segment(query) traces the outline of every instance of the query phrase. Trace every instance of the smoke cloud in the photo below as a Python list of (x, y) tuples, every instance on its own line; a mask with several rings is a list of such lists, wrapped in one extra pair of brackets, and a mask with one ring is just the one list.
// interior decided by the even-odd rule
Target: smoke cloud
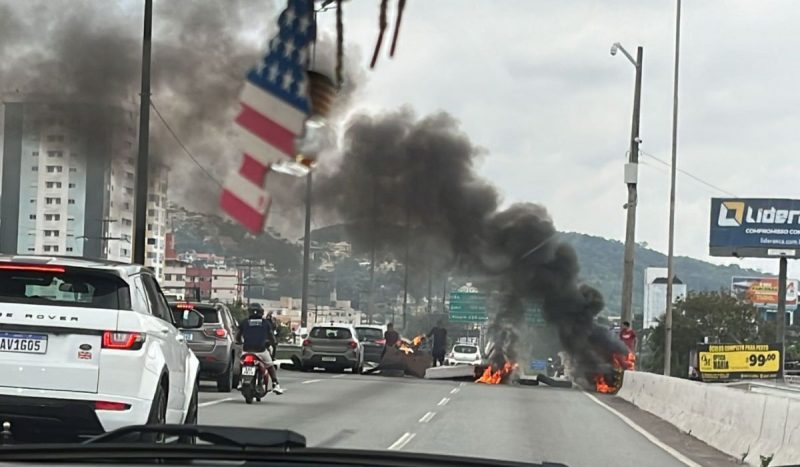
[(604, 307), (602, 296), (596, 289), (578, 282), (579, 264), (574, 249), (561, 241), (545, 207), (530, 203), (518, 203), (501, 209), (498, 191), (476, 173), (475, 163), (483, 154), (458, 127), (458, 121), (444, 112), (417, 119), (408, 109), (377, 116), (359, 115), (350, 122), (344, 135), (341, 159), (337, 166), (317, 176), (315, 196), (316, 212), (325, 212), (347, 223), (355, 245), (363, 250), (373, 246), (398, 258), (404, 258), (407, 234), (411, 236), (410, 251), (421, 261), (433, 261), (441, 269), (463, 271), (491, 280), (501, 294), (502, 304), (490, 328), (498, 350), (492, 358), (518, 359), (517, 331), (524, 322), (527, 303), (540, 306), (546, 319), (557, 331), (562, 347), (571, 355), (571, 363), (584, 376), (608, 370), (612, 352), (624, 352), (623, 344), (593, 319)]
[[(184, 143), (219, 182), (240, 157), (231, 136), (231, 125), (238, 108), (238, 97), (246, 70), (258, 61), (267, 41), (268, 33), (262, 25), (270, 23), (276, 12), (270, 0), (198, 0), (189, 2), (154, 2), (152, 60), (152, 100)], [(69, 0), (0, 2), (0, 91), (6, 93), (37, 94), (61, 100), (115, 106), (125, 103), (138, 113), (138, 96), (141, 76), (142, 24), (142, 2), (116, 3)], [(217, 211), (219, 187), (188, 159), (155, 114), (151, 111), (151, 158), (171, 167), (171, 198), (188, 209)], [(92, 120), (82, 112), (98, 111), (85, 106), (71, 109), (71, 120)], [(94, 135), (88, 130), (82, 137), (91, 140)], [(99, 137), (105, 124), (94, 127)]]

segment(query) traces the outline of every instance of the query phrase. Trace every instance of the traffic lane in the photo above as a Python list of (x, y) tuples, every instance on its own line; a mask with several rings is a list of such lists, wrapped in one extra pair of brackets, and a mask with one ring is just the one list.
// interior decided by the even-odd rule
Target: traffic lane
[[(218, 392), (214, 381), (209, 381), (200, 380), (198, 399), (200, 408), (237, 399), (244, 400), (239, 391), (235, 389), (229, 392)], [(293, 385), (296, 382), (304, 380), (301, 373), (282, 371), (279, 370), (279, 380), (283, 388)], [(268, 397), (272, 397), (271, 393)]]
[(283, 371), (279, 373), (282, 386), (287, 392), (280, 396), (270, 394), (260, 403), (246, 405), (237, 392), (222, 397), (209, 394), (207, 400), (201, 399), (198, 423), (206, 424), (270, 428), (289, 429), (305, 435), (309, 446), (369, 449), (386, 449), (411, 427), (415, 426), (422, 415), (416, 408), (434, 406), (459, 383), (421, 380), (414, 378), (395, 378), (373, 375), (333, 374), (320, 372), (300, 373)]
[(590, 399), (579, 390), (521, 386), (466, 384), (445, 405), (431, 408), (436, 414), (426, 423), (419, 423), (413, 432), (413, 437), (402, 449), (406, 451), (451, 454), (530, 462), (557, 462), (573, 467), (605, 465), (624, 466), (686, 466), (682, 462), (652, 443), (617, 417)]

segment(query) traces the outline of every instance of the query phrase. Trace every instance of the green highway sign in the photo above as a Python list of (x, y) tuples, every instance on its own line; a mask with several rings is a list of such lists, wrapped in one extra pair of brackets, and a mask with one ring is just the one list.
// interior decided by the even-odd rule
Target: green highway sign
[(477, 322), (483, 322), (488, 320), (486, 309), (486, 298), (485, 294), (470, 292), (450, 292), (449, 322), (456, 322), (466, 323)]
[(528, 302), (525, 306), (525, 312), (526, 322), (530, 325), (537, 327), (541, 327), (546, 326), (546, 322), (544, 318), (542, 308), (537, 304)]

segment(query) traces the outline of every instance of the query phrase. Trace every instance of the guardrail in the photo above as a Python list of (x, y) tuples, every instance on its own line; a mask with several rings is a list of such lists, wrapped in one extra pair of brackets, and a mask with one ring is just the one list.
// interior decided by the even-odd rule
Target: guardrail
[(722, 385), (698, 382), (649, 373), (629, 371), (624, 374), (623, 386), (616, 395), (667, 421), (683, 431), (736, 458), (755, 466), (761, 466), (761, 456), (774, 456), (770, 465), (800, 464), (800, 399), (778, 395), (747, 391)]

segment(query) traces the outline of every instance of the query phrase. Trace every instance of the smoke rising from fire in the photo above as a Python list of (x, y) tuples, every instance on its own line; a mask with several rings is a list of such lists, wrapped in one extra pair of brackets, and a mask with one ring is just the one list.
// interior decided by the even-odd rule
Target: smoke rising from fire
[[(268, 36), (262, 25), (270, 23), (276, 12), (270, 0), (198, 0), (189, 2), (154, 2), (152, 61), (152, 99), (171, 126), (204, 166), (220, 181), (239, 157), (230, 133), (233, 119), (238, 109), (238, 97), (246, 70), (258, 61)], [(92, 2), (70, 0), (18, 2), (0, 2), (0, 92), (27, 95), (33, 93), (62, 100), (116, 106), (125, 103), (138, 114), (138, 97), (141, 75), (142, 25), (143, 3)], [(191, 209), (216, 212), (218, 187), (184, 155), (155, 114), (151, 111), (150, 157), (171, 167), (171, 195), (175, 201)], [(91, 108), (75, 106), (71, 119), (86, 120), (85, 112), (97, 112)], [(83, 138), (92, 139), (93, 134), (84, 134)], [(252, 36), (244, 35), (242, 31), (253, 32)], [(98, 125), (95, 131), (107, 131)]]
[(578, 281), (579, 265), (574, 249), (561, 241), (545, 207), (530, 203), (518, 203), (502, 209), (497, 190), (476, 173), (475, 162), (483, 154), (458, 127), (458, 122), (444, 112), (417, 119), (411, 111), (405, 109), (377, 116), (359, 115), (347, 125), (340, 162), (336, 167), (317, 176), (314, 197), (317, 212), (327, 212), (348, 224), (355, 246), (373, 245), (402, 260), (406, 246), (407, 224), (412, 254), (434, 261), (442, 268), (464, 271), (490, 279), (501, 292), (504, 301), (490, 328), (499, 350), (492, 358), (517, 359), (517, 330), (524, 321), (526, 303), (541, 305), (546, 320), (556, 328), (563, 347), (571, 356), (572, 364), (585, 374), (606, 370), (612, 352), (625, 351), (621, 343), (593, 319), (604, 307), (602, 295), (595, 289)]

